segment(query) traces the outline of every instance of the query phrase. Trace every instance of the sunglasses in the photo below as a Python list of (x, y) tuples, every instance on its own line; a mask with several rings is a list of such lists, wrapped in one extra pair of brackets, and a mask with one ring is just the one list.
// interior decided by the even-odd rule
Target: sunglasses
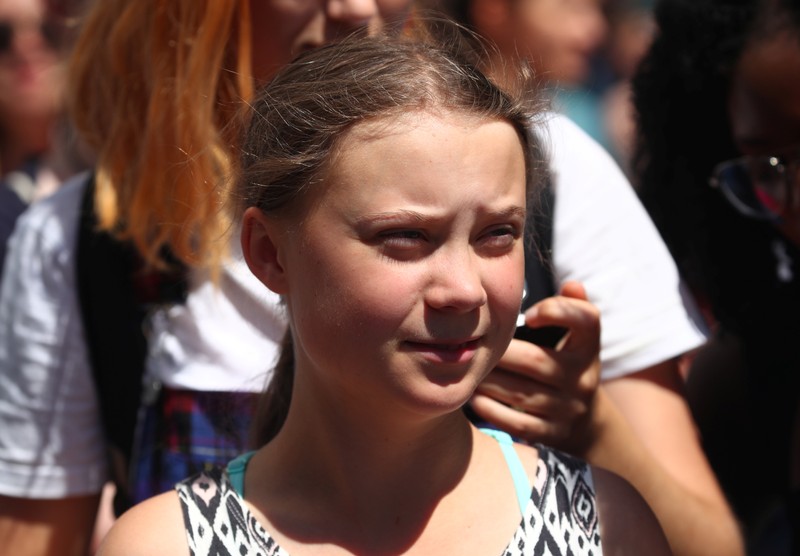
[[(41, 36), (49, 47), (55, 50), (59, 49), (63, 45), (64, 31), (64, 26), (51, 18), (47, 18), (38, 25), (38, 30)], [(19, 32), (25, 27), (35, 27), (35, 24), (26, 25), (7, 20), (0, 20), (0, 55), (5, 54), (11, 51), (15, 34)]]
[(794, 209), (798, 194), (797, 188), (800, 187), (800, 147), (795, 147), (779, 155), (769, 156), (748, 156), (723, 162), (716, 166), (709, 181), (711, 186), (720, 190), (726, 200), (741, 214), (750, 218), (777, 223), (781, 223), (783, 219), (782, 215)]

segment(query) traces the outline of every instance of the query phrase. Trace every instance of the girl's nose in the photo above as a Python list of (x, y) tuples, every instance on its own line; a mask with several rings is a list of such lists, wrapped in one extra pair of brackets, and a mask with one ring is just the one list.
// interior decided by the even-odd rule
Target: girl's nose
[(426, 296), (426, 302), (432, 309), (462, 313), (469, 312), (482, 306), (487, 302), (487, 296), (481, 275), (471, 255), (465, 253), (458, 255), (452, 254), (440, 257), (435, 264)]

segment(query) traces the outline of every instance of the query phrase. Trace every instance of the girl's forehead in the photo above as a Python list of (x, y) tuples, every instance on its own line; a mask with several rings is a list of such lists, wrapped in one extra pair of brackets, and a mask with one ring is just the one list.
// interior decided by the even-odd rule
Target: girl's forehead
[[(393, 158), (397, 155), (403, 157), (408, 157), (411, 152), (429, 148), (426, 144), (428, 137), (439, 130), (452, 127), (473, 130), (484, 124), (503, 120), (437, 106), (430, 106), (420, 109), (407, 110), (400, 109), (358, 122), (348, 127), (336, 141), (330, 157), (325, 166), (328, 177), (339, 174), (343, 169), (342, 162), (372, 156), (368, 153), (380, 144), (384, 152), (389, 149), (387, 155)], [(355, 171), (359, 165), (346, 165), (349, 171)], [(456, 154), (461, 147), (452, 146), (451, 153)], [(421, 128), (427, 128), (423, 134), (412, 133)], [(509, 122), (509, 128), (513, 129)]]
[(427, 111), (420, 111), (372, 120), (353, 126), (337, 145), (321, 182), (360, 189), (367, 183), (377, 187), (392, 189), (412, 184), (427, 189), (431, 183), (447, 182), (457, 176), (464, 180), (486, 179), (487, 167), (491, 173), (507, 172), (509, 167), (525, 169), (524, 146), (513, 126), (505, 120), (455, 112), (436, 113)]
[(369, 141), (379, 139), (384, 139), (405, 134), (421, 127), (439, 124), (467, 128), (475, 128), (479, 125), (498, 120), (484, 115), (456, 109), (437, 104), (432, 104), (415, 108), (397, 108), (380, 115), (363, 120), (354, 124), (347, 129), (340, 139), (340, 148), (347, 143)]

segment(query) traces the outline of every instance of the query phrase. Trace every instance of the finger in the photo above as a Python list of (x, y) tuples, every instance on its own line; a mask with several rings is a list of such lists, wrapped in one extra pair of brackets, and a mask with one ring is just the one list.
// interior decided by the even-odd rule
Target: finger
[(527, 342), (514, 339), (511, 343), (495, 369), (485, 378), (484, 383), (492, 384), (509, 391), (517, 391), (524, 395), (542, 386), (546, 386), (559, 391), (562, 397), (570, 397), (583, 403), (592, 398), (600, 382), (600, 364), (598, 353), (569, 350), (555, 351), (541, 348)]
[[(538, 325), (535, 323), (539, 308), (535, 308), (527, 313), (527, 320), (529, 325), (536, 328), (529, 328), (528, 331), (516, 336), (520, 338), (542, 346), (558, 350), (563, 346), (569, 333), (569, 327), (557, 325)], [(581, 283), (576, 281), (569, 281), (562, 285), (560, 295), (566, 298), (571, 298), (584, 301), (588, 300), (585, 289)]]
[[(558, 326), (568, 329), (567, 337), (557, 348), (558, 352), (567, 349), (582, 352), (587, 355), (591, 355), (599, 351), (600, 341), (600, 317), (599, 310), (592, 304), (587, 301), (571, 297), (556, 296), (542, 300), (526, 312), (526, 325), (531, 327), (552, 326)], [(578, 291), (573, 291), (569, 293), (578, 293)]]
[(564, 326), (568, 328), (575, 323), (588, 323), (599, 327), (599, 311), (596, 306), (586, 300), (560, 295), (546, 298), (538, 302), (525, 312), (525, 324), (532, 327), (550, 325)]
[[(497, 367), (507, 371), (521, 376), (523, 381), (529, 382), (533, 380), (557, 387), (563, 387), (571, 379), (555, 357), (556, 353), (552, 350), (540, 347), (529, 342), (513, 338), (506, 351), (498, 362)], [(577, 367), (568, 367), (572, 370)]]
[(470, 402), (473, 409), (478, 416), (487, 422), (507, 432), (517, 438), (530, 442), (541, 442), (552, 444), (559, 442), (568, 434), (569, 426), (563, 423), (551, 421), (538, 416), (515, 410), (481, 394), (476, 394)]
[(560, 290), (560, 295), (567, 297), (588, 301), (588, 297), (582, 283), (577, 281), (567, 281), (562, 286)]
[(542, 383), (536, 382), (512, 373), (497, 369), (478, 387), (477, 392), (490, 397), (506, 405), (521, 411), (544, 418), (568, 420), (583, 413), (586, 405), (585, 401), (574, 396), (566, 391), (554, 388)]
[(505, 372), (517, 374), (523, 383), (542, 383), (561, 390), (566, 390), (580, 397), (589, 396), (599, 382), (600, 367), (598, 351), (584, 350), (569, 350), (556, 351), (540, 347), (525, 341), (513, 339), (506, 351), (489, 377), (493, 376), (495, 372)]

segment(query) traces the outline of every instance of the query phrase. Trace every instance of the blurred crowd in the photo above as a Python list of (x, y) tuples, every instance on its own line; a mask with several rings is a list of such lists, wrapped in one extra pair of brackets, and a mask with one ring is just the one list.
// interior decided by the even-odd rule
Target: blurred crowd
[[(512, 86), (510, 70), (521, 60), (530, 68), (547, 107), (535, 125), (549, 169), (535, 221), (537, 244), (526, 253), (527, 323), (537, 322), (553, 303), (596, 306), (600, 324), (593, 329), (589, 317), (552, 317), (568, 339), (533, 349), (517, 339), (469, 404), (470, 417), (530, 444), (541, 442), (619, 474), (636, 488), (653, 511), (674, 554), (800, 554), (800, 352), (794, 344), (798, 335), (800, 229), (800, 1), (791, 0), (300, 0), (0, 0), (0, 524), (0, 544), (18, 555), (93, 554), (118, 516), (192, 474), (221, 465), (271, 439), (284, 421), (269, 422), (271, 406), (289, 403), (292, 385), (274, 371), (294, 354), (283, 300), (251, 274), (240, 246), (239, 194), (232, 185), (243, 151), (241, 141), (253, 95), (298, 54), (358, 30), (404, 32), (412, 22), (447, 16), (469, 31), (482, 72), (501, 86)], [(250, 425), (267, 419), (268, 434), (259, 436)]]

